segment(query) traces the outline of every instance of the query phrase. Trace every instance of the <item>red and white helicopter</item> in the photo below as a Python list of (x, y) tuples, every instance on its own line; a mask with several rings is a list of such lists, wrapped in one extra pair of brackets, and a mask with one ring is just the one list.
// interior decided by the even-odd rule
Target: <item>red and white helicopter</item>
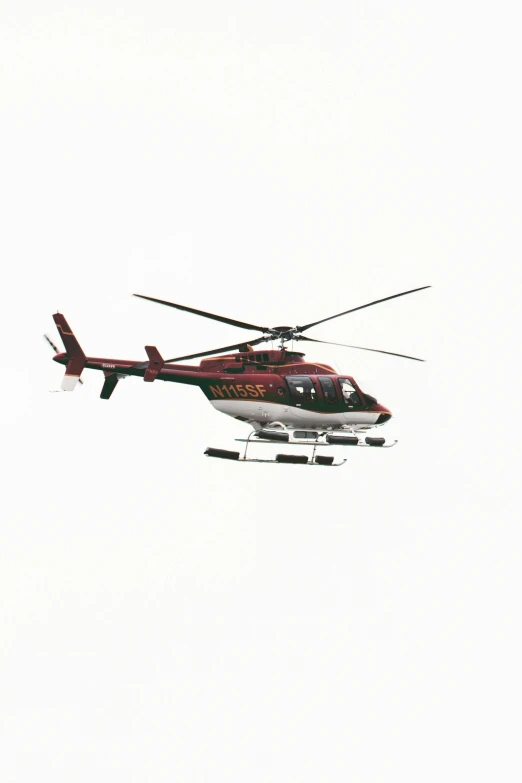
[[(247, 438), (238, 440), (245, 444), (243, 452), (209, 448), (205, 452), (207, 456), (244, 461), (307, 464), (312, 465), (340, 465), (346, 462), (317, 452), (328, 446), (390, 447), (397, 442), (386, 443), (384, 438), (365, 436), (367, 431), (388, 421), (392, 415), (390, 410), (362, 390), (352, 376), (339, 374), (327, 364), (306, 361), (303, 353), (288, 350), (287, 342), (304, 341), (335, 345), (380, 353), (418, 361), (423, 359), (381, 350), (324, 341), (305, 336), (304, 331), (327, 321), (399, 297), (429, 288), (424, 286), (380, 299), (302, 326), (261, 326), (217, 315), (160, 299), (137, 294), (140, 298), (245, 329), (260, 332), (261, 336), (249, 341), (165, 360), (155, 346), (146, 346), (147, 362), (86, 356), (63, 315), (57, 312), (53, 317), (65, 348), (61, 353), (46, 335), (48, 341), (56, 352), (53, 360), (66, 366), (61, 390), (72, 392), (85, 368), (103, 372), (104, 376), (101, 398), (106, 400), (110, 398), (120, 379), (130, 376), (142, 377), (145, 382), (164, 381), (198, 386), (215, 409), (253, 427)], [(253, 459), (247, 455), (250, 442), (312, 446), (312, 456), (290, 453), (277, 454), (275, 459)], [(280, 342), (277, 350), (261, 350), (256, 346), (275, 340)], [(178, 363), (195, 358), (201, 358), (199, 366)]]

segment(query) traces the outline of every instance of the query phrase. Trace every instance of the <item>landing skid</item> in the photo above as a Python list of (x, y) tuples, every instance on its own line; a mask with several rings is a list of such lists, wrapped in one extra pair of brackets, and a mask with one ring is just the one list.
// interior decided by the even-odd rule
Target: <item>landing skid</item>
[[(255, 432), (251, 432), (247, 438), (236, 438), (236, 442), (246, 443), (242, 456), (239, 451), (231, 451), (209, 447), (205, 452), (206, 456), (245, 462), (250, 462), (280, 464), (301, 464), (311, 466), (325, 466), (338, 467), (346, 463), (346, 458), (335, 460), (334, 456), (324, 456), (316, 453), (317, 449), (332, 446), (354, 446), (366, 448), (370, 447), (389, 448), (397, 444), (397, 440), (387, 443), (384, 438), (373, 438), (368, 436), (362, 441), (354, 434), (349, 435), (310, 431), (289, 431), (285, 428), (274, 430), (259, 430)], [(285, 453), (277, 454), (275, 459), (260, 459), (247, 456), (250, 443), (276, 445), (274, 444), (299, 445), (313, 448), (311, 456)], [(295, 437), (295, 434), (303, 435), (306, 437)]]
[(240, 462), (246, 462), (272, 464), (298, 464), (310, 466), (325, 466), (336, 467), (341, 466), (348, 460), (344, 459), (335, 461), (334, 457), (328, 456), (315, 455), (315, 449), (310, 459), (305, 455), (283, 454), (277, 454), (275, 459), (264, 459), (254, 458), (246, 456), (246, 450), (242, 457), (238, 451), (230, 451), (208, 447), (204, 453), (206, 456), (232, 460)]

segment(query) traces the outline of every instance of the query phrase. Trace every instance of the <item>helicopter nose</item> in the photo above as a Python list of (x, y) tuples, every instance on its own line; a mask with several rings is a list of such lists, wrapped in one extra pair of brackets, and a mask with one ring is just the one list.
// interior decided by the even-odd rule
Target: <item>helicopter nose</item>
[(384, 406), (378, 403), (376, 403), (371, 406), (370, 410), (373, 412), (378, 412), (379, 414), (377, 419), (376, 424), (383, 424), (388, 421), (392, 418), (392, 414), (390, 410)]

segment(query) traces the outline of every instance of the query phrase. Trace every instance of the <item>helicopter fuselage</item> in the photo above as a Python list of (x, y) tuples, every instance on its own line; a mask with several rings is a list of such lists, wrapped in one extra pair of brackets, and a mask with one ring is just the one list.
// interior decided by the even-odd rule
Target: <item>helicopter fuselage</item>
[[(306, 362), (302, 354), (285, 350), (256, 352), (249, 351), (203, 359), (199, 365), (163, 364), (157, 349), (148, 346), (149, 362), (89, 357), (85, 357), (84, 368), (103, 371), (105, 378), (101, 398), (109, 399), (119, 379), (129, 376), (143, 377), (147, 381), (157, 380), (198, 386), (215, 409), (258, 429), (274, 422), (280, 422), (290, 429), (309, 427), (324, 429), (346, 427), (356, 430), (368, 428), (385, 423), (391, 418), (391, 412), (372, 397), (364, 393), (353, 377), (336, 373), (329, 365)], [(67, 365), (71, 358), (66, 352), (54, 356), (55, 361)]]

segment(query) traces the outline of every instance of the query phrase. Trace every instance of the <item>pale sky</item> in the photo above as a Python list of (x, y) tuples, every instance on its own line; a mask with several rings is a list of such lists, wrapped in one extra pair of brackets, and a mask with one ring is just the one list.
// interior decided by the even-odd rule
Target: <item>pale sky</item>
[[(0, 5), (1, 251), (4, 287), (2, 318), (3, 502), (0, 554), (0, 771), (2, 783), (152, 781), (251, 783), (519, 781), (522, 683), (519, 398), (521, 146), (520, 86), (522, 13), (515, 2), (243, 2), (4, 2)], [(249, 333), (135, 299), (133, 291), (257, 323), (307, 323), (377, 298), (426, 284), (432, 288), (319, 326), (312, 336), (424, 357), (427, 364), (312, 344), (307, 355), (352, 375), (395, 414), (380, 434), (399, 437), (396, 449), (354, 449), (341, 469), (228, 463), (203, 457), (207, 445), (229, 448), (249, 429), (212, 409), (199, 389), (127, 379), (103, 402), (100, 374), (86, 371), (85, 385), (71, 394), (54, 394), (63, 372), (41, 338), (44, 331), (59, 345), (51, 314), (63, 311), (87, 354), (144, 360), (146, 343), (170, 357), (239, 341)]]

